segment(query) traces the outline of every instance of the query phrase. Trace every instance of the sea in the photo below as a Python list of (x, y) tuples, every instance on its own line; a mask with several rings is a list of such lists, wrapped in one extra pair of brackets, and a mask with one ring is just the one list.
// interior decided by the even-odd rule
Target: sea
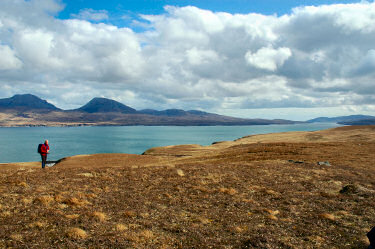
[(69, 127), (4, 127), (0, 128), (0, 163), (23, 162), (27, 162), (40, 161), (40, 156), (37, 152), (38, 145), (48, 138), (50, 146), (50, 153), (47, 159), (53, 161), (70, 156), (84, 154), (107, 153), (118, 153), (141, 154), (149, 148), (163, 146), (185, 144), (192, 144), (209, 145), (214, 142), (223, 141), (231, 141), (248, 135), (295, 131), (312, 131), (326, 129), (341, 126), (334, 123), (300, 123), (302, 124), (282, 125), (264, 125), (242, 126), (91, 126)]

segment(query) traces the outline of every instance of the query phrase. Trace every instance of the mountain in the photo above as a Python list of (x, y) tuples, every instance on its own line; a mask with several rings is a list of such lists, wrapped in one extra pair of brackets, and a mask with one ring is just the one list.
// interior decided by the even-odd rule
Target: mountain
[(79, 108), (74, 111), (80, 111), (90, 113), (103, 113), (116, 112), (126, 114), (133, 114), (137, 112), (136, 110), (121, 103), (110, 99), (105, 98), (101, 98), (95, 97), (97, 98), (94, 98), (85, 105), (80, 108)]
[(347, 116), (331, 117), (332, 118), (325, 117), (321, 117), (309, 120), (307, 122), (311, 123), (315, 123), (317, 122), (322, 123), (320, 122), (333, 123), (341, 123), (339, 124), (350, 122), (355, 122), (363, 120), (368, 120), (375, 119), (375, 117), (374, 116), (362, 115), (349, 115), (351, 116)]
[(72, 110), (62, 110), (35, 96), (30, 94), (16, 95), (10, 98), (4, 99), (0, 99), (0, 126), (67, 126), (90, 125), (117, 125), (121, 126), (130, 125), (145, 125), (152, 126), (161, 125), (166, 126), (170, 125), (179, 126), (201, 126), (224, 125), (258, 125), (281, 124), (293, 124), (299, 122), (285, 120), (248, 119), (242, 118), (238, 118), (195, 110), (186, 111), (179, 109), (170, 109), (160, 111), (149, 109), (138, 111), (117, 101), (105, 98), (94, 98), (82, 107)]
[(38, 97), (31, 94), (17, 94), (12, 97), (8, 98), (0, 99), (0, 109), (12, 109), (24, 111), (31, 110), (49, 110), (53, 111), (60, 110), (60, 109), (49, 103), (45, 100), (43, 100)]

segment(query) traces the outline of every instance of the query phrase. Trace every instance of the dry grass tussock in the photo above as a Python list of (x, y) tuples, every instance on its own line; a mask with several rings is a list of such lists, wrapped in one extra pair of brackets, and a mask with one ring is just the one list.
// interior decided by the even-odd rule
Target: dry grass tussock
[(319, 217), (325, 219), (333, 221), (336, 219), (334, 215), (332, 214), (327, 213), (323, 213), (319, 215)]
[(76, 219), (77, 219), (81, 216), (78, 214), (68, 214), (64, 216), (68, 219), (73, 219), (71, 220)]
[(103, 222), (107, 220), (108, 219), (107, 215), (102, 212), (95, 211), (95, 212), (90, 213), (89, 215), (95, 220), (99, 222)]
[[(217, 143), (211, 146), (173, 146), (149, 150), (149, 155), (101, 154), (67, 158), (46, 172), (38, 168), (29, 171), (28, 165), (22, 165), (23, 170), (9, 166), (0, 169), (0, 248), (231, 248), (341, 248), (346, 249), (365, 248), (369, 245), (364, 235), (375, 225), (375, 156), (375, 127), (345, 127), (337, 129), (317, 132), (286, 133), (248, 137), (232, 142)], [(331, 166), (316, 163), (329, 161)]]
[(43, 204), (41, 205), (47, 206), (51, 204), (54, 200), (55, 199), (51, 196), (47, 195), (42, 195), (44, 196), (40, 196), (36, 198), (35, 197), (34, 203)]
[(86, 239), (88, 236), (86, 232), (86, 231), (83, 230), (79, 228), (70, 228), (66, 233), (67, 237), (69, 237), (69, 238), (78, 240), (81, 239)]
[(126, 225), (122, 224), (116, 224), (115, 226), (115, 230), (121, 232), (126, 231), (124, 230), (128, 230), (128, 227)]
[(79, 199), (76, 197), (71, 197), (66, 199), (62, 202), (65, 204), (66, 204), (70, 206), (85, 206), (89, 204), (90, 204), (87, 200)]

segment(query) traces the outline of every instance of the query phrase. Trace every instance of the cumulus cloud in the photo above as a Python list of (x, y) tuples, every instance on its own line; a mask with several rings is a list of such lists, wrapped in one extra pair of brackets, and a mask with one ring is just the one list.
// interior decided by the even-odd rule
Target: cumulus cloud
[(14, 51), (8, 46), (4, 46), (0, 45), (0, 70), (11, 70), (18, 69), (22, 66), (22, 62), (16, 57)]
[[(135, 22), (143, 29), (136, 32), (129, 27), (121, 28), (110, 24), (110, 13), (104, 10), (83, 9), (71, 19), (61, 20), (54, 16), (64, 8), (58, 0), (1, 0), (0, 8), (0, 97), (8, 97), (12, 93), (31, 92), (52, 101), (62, 108), (75, 108), (97, 95), (117, 99), (136, 108), (179, 108), (188, 109), (197, 108), (224, 113), (228, 110), (240, 109), (247, 110), (258, 108), (316, 108), (320, 107), (373, 110), (375, 105), (374, 93), (375, 63), (375, 2), (296, 7), (290, 14), (281, 16), (252, 13), (246, 14), (234, 14), (204, 10), (190, 6), (182, 8), (167, 6), (164, 13), (157, 15), (141, 15)], [(75, 100), (78, 92), (81, 97)]]
[(274, 49), (271, 47), (262, 47), (264, 48), (260, 48), (256, 53), (247, 52), (245, 56), (248, 63), (249, 64), (253, 66), (261, 69), (265, 69), (270, 71), (274, 71), (279, 67), (283, 65), (284, 63), (292, 54), (289, 48), (281, 47), (283, 48)]

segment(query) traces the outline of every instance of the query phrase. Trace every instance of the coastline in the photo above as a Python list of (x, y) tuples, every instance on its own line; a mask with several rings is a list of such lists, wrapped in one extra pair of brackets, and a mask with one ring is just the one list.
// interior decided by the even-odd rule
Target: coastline
[[(142, 154), (116, 153), (105, 153), (83, 154), (78, 154), (73, 156), (65, 157), (56, 160), (57, 164), (61, 161), (73, 158), (90, 157), (94, 157), (97, 155), (106, 155), (111, 157), (111, 155), (138, 156), (150, 155), (155, 156), (169, 156), (171, 155), (175, 157), (185, 156), (189, 156), (198, 152), (207, 152), (212, 150), (215, 151), (219, 149), (228, 148), (237, 144), (260, 143), (291, 142), (331, 142), (337, 140), (337, 135), (334, 133), (340, 133), (341, 137), (345, 134), (345, 138), (340, 138), (348, 140), (350, 137), (357, 136), (351, 131), (356, 129), (363, 130), (375, 128), (374, 124), (367, 126), (339, 126), (335, 128), (313, 131), (293, 131), (248, 135), (229, 141), (218, 141), (214, 142), (210, 145), (202, 146), (204, 145), (191, 144), (173, 145), (149, 148), (145, 150)], [(25, 167), (28, 168), (40, 167), (40, 161), (32, 161), (30, 162), (20, 162), (0, 163), (0, 168), (10, 167), (19, 168)], [(173, 150), (180, 151), (187, 150), (187, 154), (183, 152), (179, 154), (168, 152)], [(343, 133), (346, 129), (349, 132)], [(328, 134), (331, 132), (332, 130), (332, 134)], [(324, 137), (320, 134), (324, 134)]]

